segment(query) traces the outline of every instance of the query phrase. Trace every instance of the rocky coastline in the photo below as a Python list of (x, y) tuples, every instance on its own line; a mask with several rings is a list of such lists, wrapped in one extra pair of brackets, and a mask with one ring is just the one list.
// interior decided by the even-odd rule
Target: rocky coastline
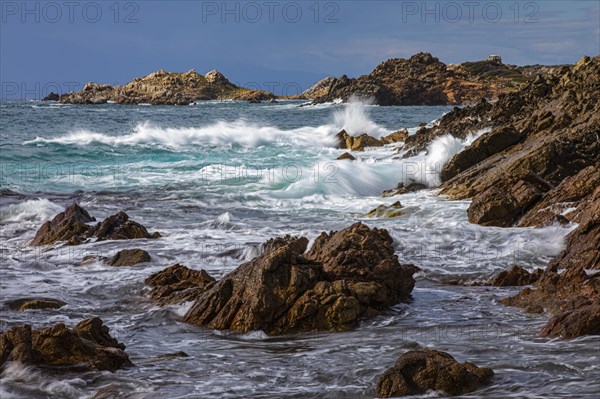
[[(526, 286), (514, 296), (505, 295), (501, 303), (550, 316), (540, 336), (569, 338), (600, 334), (600, 56), (583, 58), (574, 65), (550, 69), (534, 75), (527, 69), (497, 65), (503, 74), (482, 64), (448, 66), (428, 54), (420, 53), (407, 60), (388, 60), (370, 74), (353, 80), (343, 77), (320, 82), (309, 93), (316, 103), (358, 95), (372, 97), (380, 105), (474, 104), (448, 112), (435, 126), (423, 127), (413, 136), (404, 129), (378, 139), (365, 134), (353, 136), (342, 130), (337, 136), (339, 149), (347, 150), (341, 162), (352, 162), (355, 154), (368, 148), (402, 143), (402, 157), (423, 153), (434, 139), (447, 135), (462, 139), (479, 132), (478, 138), (442, 166), (440, 195), (452, 200), (472, 200), (467, 212), (470, 223), (501, 228), (522, 227), (536, 228), (557, 224), (574, 226), (566, 238), (564, 250), (543, 269), (530, 273), (521, 266), (506, 264), (507, 269), (485, 284), (497, 287)], [(418, 265), (402, 264), (395, 253), (397, 246), (389, 232), (357, 222), (337, 231), (322, 232), (309, 247), (308, 237), (274, 237), (260, 246), (259, 254), (218, 280), (200, 268), (175, 264), (146, 278), (144, 294), (160, 307), (192, 303), (180, 320), (195, 326), (244, 334), (259, 330), (270, 336), (319, 332), (338, 333), (354, 329), (360, 322), (391, 311), (394, 305), (411, 301)], [(0, 333), (0, 369), (13, 362), (60, 370), (104, 370), (113, 372), (133, 365), (122, 343), (112, 337), (101, 319), (94, 316), (70, 328), (61, 323), (37, 330), (28, 325), (13, 327)], [(204, 99), (226, 98), (259, 101), (276, 98), (270, 93), (240, 89), (215, 70), (204, 76), (192, 71), (180, 75), (160, 71), (120, 87), (90, 83), (80, 92), (58, 96), (58, 102), (71, 104), (134, 103), (181, 105)], [(452, 395), (465, 395), (493, 382), (494, 371), (466, 361), (461, 364), (450, 354), (425, 347), (405, 353), (378, 378), (373, 390), (379, 398), (419, 394), (432, 390)], [(159, 240), (161, 235), (132, 220), (123, 210), (99, 222), (75, 202), (39, 228), (29, 246), (78, 245), (95, 240)], [(139, 266), (153, 260), (145, 250), (140, 248), (123, 250), (111, 258), (82, 259), (81, 266), (98, 260), (114, 266)], [(46, 298), (27, 298), (14, 304), (15, 310), (59, 308), (65, 304)], [(425, 184), (402, 183), (382, 195), (389, 197), (426, 188)], [(375, 217), (402, 217), (401, 203), (370, 211)]]

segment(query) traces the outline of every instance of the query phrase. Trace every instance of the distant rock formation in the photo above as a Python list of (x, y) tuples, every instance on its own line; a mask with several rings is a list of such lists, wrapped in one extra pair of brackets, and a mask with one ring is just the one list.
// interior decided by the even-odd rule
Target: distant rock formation
[(514, 91), (536, 74), (547, 74), (553, 72), (558, 67), (532, 66), (515, 66), (492, 60), (488, 60), (452, 65), (446, 65), (428, 53), (418, 53), (408, 59), (397, 58), (388, 60), (380, 64), (370, 74), (351, 79), (344, 75), (338, 78), (326, 77), (302, 93), (305, 97), (313, 99), (314, 103), (332, 102), (338, 99), (346, 101), (351, 97), (370, 98), (378, 105), (459, 105), (476, 103), (482, 98), (495, 101), (500, 94)]
[(223, 99), (255, 101), (271, 100), (277, 97), (273, 94), (265, 91), (247, 89), (234, 85), (222, 74), (215, 70), (211, 71), (203, 76), (193, 70), (183, 73), (173, 73), (160, 70), (144, 77), (135, 79), (123, 86), (113, 86), (94, 83), (87, 83), (82, 90), (76, 93), (62, 94), (59, 99), (60, 103), (77, 104), (103, 104), (110, 101), (121, 104), (139, 104), (143, 103), (155, 105), (187, 105), (200, 100), (218, 100)]

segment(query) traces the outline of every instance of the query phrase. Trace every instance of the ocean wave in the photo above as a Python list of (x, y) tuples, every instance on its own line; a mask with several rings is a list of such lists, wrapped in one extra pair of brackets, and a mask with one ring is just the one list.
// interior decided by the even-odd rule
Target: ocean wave
[(220, 121), (204, 127), (172, 128), (163, 128), (147, 122), (138, 124), (131, 133), (122, 135), (112, 135), (86, 130), (78, 130), (62, 136), (49, 138), (37, 137), (33, 140), (27, 141), (23, 144), (40, 144), (49, 143), (84, 146), (97, 143), (113, 146), (160, 145), (179, 149), (183, 149), (189, 146), (237, 146), (249, 148), (275, 144), (286, 144), (296, 146), (315, 145), (325, 147), (333, 147), (337, 143), (335, 126), (327, 125), (312, 127), (307, 126), (289, 130), (284, 130), (271, 126), (260, 126), (241, 120), (234, 122), (228, 122)]
[(4, 206), (0, 214), (0, 220), (4, 223), (13, 223), (27, 221), (38, 221), (42, 222), (48, 220), (58, 213), (62, 211), (63, 207), (52, 202), (47, 199), (36, 199), (34, 200), (28, 200), (21, 203)]

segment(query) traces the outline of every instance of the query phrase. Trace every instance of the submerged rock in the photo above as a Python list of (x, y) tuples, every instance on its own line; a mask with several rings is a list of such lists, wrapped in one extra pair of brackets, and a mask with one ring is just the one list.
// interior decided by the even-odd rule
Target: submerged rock
[(184, 321), (217, 329), (228, 329), (244, 333), (260, 329), (270, 335), (315, 331), (343, 331), (353, 328), (360, 317), (366, 317), (402, 300), (408, 299), (414, 285), (413, 273), (416, 269), (412, 266), (399, 264), (392, 247), (392, 240), (386, 230), (372, 229), (358, 223), (338, 232), (320, 235), (308, 253), (303, 254), (306, 248), (306, 239), (291, 239), (273, 240), (278, 245), (270, 245), (271, 250), (242, 265), (219, 281), (199, 293), (194, 304), (185, 315)]
[(66, 303), (60, 300), (49, 298), (23, 298), (15, 300), (7, 301), (7, 305), (10, 309), (14, 310), (21, 311), (36, 309), (58, 309), (66, 305)]
[(109, 265), (114, 266), (132, 266), (140, 263), (144, 263), (152, 261), (151, 257), (147, 251), (137, 248), (135, 249), (130, 249), (122, 250), (118, 252), (108, 261)]
[(374, 218), (393, 218), (398, 217), (404, 215), (404, 212), (401, 210), (403, 207), (399, 201), (397, 201), (389, 205), (380, 205), (373, 209), (368, 212), (366, 216)]
[(149, 295), (162, 305), (182, 303), (193, 300), (211, 284), (217, 281), (204, 270), (194, 270), (178, 263), (167, 268), (148, 277), (145, 281), (146, 284), (153, 287)]
[(121, 211), (114, 215), (108, 217), (101, 222), (94, 226), (88, 223), (95, 221), (96, 219), (90, 216), (86, 210), (74, 203), (57, 215), (50, 221), (44, 223), (38, 230), (33, 240), (30, 241), (28, 245), (35, 246), (48, 245), (61, 241), (65, 241), (70, 245), (77, 245), (83, 242), (85, 239), (94, 237), (98, 240), (113, 240), (143, 238), (159, 238), (160, 234), (157, 232), (150, 234), (145, 227), (138, 223), (129, 219), (128, 215), (125, 212)]
[(395, 189), (386, 190), (382, 193), (382, 197), (389, 197), (397, 195), (405, 194), (411, 192), (422, 190), (428, 187), (424, 184), (416, 182), (411, 182), (409, 183), (399, 183)]
[(386, 371), (379, 379), (377, 385), (377, 396), (385, 398), (412, 395), (425, 394), (428, 390), (441, 391), (448, 395), (462, 395), (472, 392), (491, 381), (494, 374), (491, 368), (481, 368), (469, 362), (459, 363), (449, 354), (441, 351), (427, 349), (408, 351), (399, 358), (394, 366)]
[(95, 317), (81, 322), (73, 329), (67, 328), (64, 324), (60, 323), (52, 327), (32, 331), (31, 325), (24, 325), (11, 328), (0, 335), (0, 368), (8, 361), (14, 361), (29, 365), (51, 367), (70, 368), (80, 370), (88, 370), (92, 369), (114, 371), (121, 368), (133, 366), (124, 350), (126, 346), (110, 336), (108, 327), (104, 325), (101, 319)]

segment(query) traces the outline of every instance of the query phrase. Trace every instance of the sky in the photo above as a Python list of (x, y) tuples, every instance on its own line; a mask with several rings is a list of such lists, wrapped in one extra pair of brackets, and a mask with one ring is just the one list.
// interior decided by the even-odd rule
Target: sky
[(277, 1), (84, 1), (75, 0), (43, 1), (0, 1), (0, 75), (2, 100), (42, 97), (52, 91), (64, 92), (80, 90), (87, 81), (120, 85), (159, 69), (182, 72), (193, 69), (203, 74), (213, 69), (219, 70), (233, 82), (242, 86), (273, 91), (279, 94), (296, 94), (322, 78), (345, 74), (352, 77), (370, 73), (380, 62), (390, 58), (407, 58), (418, 52), (429, 52), (447, 64), (485, 59), (490, 54), (501, 54), (505, 63), (521, 65), (574, 63), (584, 55), (600, 55), (600, 0), (578, 1)]

